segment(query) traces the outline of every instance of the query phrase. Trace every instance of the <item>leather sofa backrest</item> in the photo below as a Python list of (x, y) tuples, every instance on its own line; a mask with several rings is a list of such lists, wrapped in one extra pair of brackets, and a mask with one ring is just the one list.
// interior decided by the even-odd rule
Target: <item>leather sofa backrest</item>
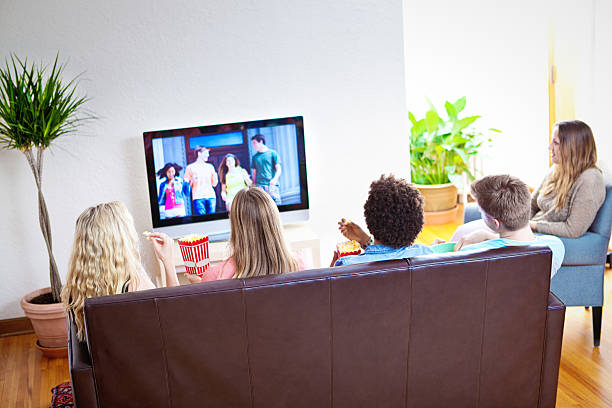
[(229, 280), (89, 299), (85, 303), (86, 329), (99, 407), (167, 407), (218, 406), (302, 407), (407, 406), (497, 406), (536, 407), (542, 397), (551, 253), (547, 247), (531, 246), (424, 256), (405, 260), (380, 262), (242, 280)]

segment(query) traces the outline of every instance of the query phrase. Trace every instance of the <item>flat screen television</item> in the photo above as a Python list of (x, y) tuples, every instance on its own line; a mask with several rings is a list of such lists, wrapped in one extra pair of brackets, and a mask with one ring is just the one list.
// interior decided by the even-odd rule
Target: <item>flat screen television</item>
[(154, 230), (164, 232), (175, 238), (191, 233), (207, 234), (213, 240), (227, 239), (230, 228), (228, 215), (232, 199), (238, 191), (250, 184), (258, 186), (268, 192), (278, 206), (284, 224), (307, 221), (309, 207), (303, 121), (301, 116), (293, 117), (143, 132), (151, 213)]

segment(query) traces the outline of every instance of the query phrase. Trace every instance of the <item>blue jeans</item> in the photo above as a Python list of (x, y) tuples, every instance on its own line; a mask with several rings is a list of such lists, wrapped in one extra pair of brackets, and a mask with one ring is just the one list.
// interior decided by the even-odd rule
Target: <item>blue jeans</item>
[(280, 190), (278, 185), (271, 187), (268, 185), (258, 185), (256, 186), (262, 189), (269, 194), (276, 204), (276, 206), (281, 205), (281, 201)]
[(216, 198), (205, 198), (203, 199), (197, 199), (193, 200), (194, 214), (197, 215), (203, 215), (212, 213), (216, 212)]

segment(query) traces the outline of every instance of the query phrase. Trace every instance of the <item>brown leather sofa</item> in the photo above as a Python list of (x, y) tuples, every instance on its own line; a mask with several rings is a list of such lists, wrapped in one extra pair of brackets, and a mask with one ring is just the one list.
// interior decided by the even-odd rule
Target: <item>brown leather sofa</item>
[(544, 407), (555, 407), (565, 307), (549, 292), (551, 252), (547, 248), (535, 246), (428, 256), (241, 280), (229, 280), (88, 299), (85, 308), (87, 344), (77, 343), (71, 326), (70, 367), (77, 408), (102, 407)]

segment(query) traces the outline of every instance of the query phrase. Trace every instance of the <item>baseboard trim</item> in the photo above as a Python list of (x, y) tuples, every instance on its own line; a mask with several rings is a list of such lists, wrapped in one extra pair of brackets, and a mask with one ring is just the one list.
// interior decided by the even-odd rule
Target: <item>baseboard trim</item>
[(24, 334), (33, 333), (33, 329), (30, 320), (26, 317), (17, 318), (0, 320), (0, 337), (10, 336)]

